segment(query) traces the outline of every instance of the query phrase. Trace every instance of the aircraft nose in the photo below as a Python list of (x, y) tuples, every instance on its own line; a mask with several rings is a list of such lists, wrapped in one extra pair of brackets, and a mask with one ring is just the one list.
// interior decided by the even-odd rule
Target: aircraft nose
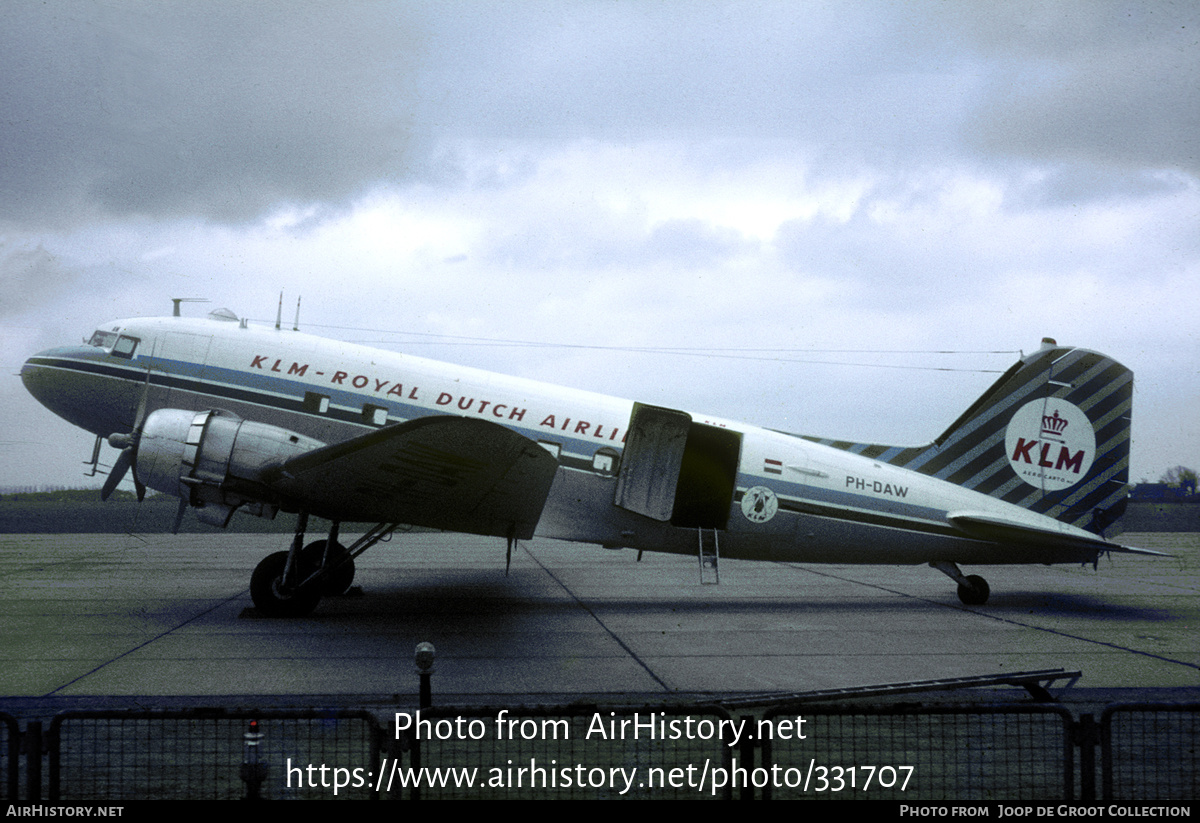
[(40, 402), (53, 410), (53, 408), (48, 401), (53, 395), (54, 379), (48, 364), (48, 356), (53, 350), (47, 350), (34, 355), (25, 361), (20, 372), (20, 376), (27, 391)]
[(26, 390), (43, 405), (60, 417), (86, 430), (105, 436), (115, 431), (127, 430), (132, 423), (125, 422), (125, 418), (132, 418), (131, 405), (136, 411), (137, 391), (123, 385), (131, 381), (117, 380), (105, 374), (95, 361), (96, 350), (89, 347), (66, 347), (45, 350), (29, 357), (19, 373)]

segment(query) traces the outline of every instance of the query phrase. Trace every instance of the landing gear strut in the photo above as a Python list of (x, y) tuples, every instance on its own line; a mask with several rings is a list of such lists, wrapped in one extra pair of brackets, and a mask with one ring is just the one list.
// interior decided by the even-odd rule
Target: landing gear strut
[(308, 517), (307, 512), (300, 512), (294, 539), (290, 551), (273, 553), (260, 562), (252, 574), (250, 589), (252, 598), (259, 612), (269, 617), (295, 617), (304, 616), (312, 612), (320, 601), (322, 590), (318, 585), (306, 582), (316, 567), (311, 563), (312, 555), (306, 556), (302, 548)]
[(319, 588), (323, 596), (339, 596), (345, 594), (351, 587), (355, 574), (354, 560), (338, 541), (339, 522), (333, 521), (330, 528), (328, 539), (314, 542), (306, 546), (301, 553), (302, 561), (312, 570), (320, 570), (326, 572)]
[(349, 557), (345, 547), (338, 543), (332, 543), (333, 552), (327, 556), (326, 546), (331, 545), (329, 541), (321, 540), (308, 544), (301, 552), (302, 563), (309, 569), (314, 570), (330, 567), (331, 571), (326, 576), (320, 586), (320, 591), (323, 596), (339, 596), (345, 594), (351, 587), (355, 574), (355, 567), (353, 559)]
[(963, 575), (957, 565), (948, 561), (931, 561), (929, 565), (945, 574), (958, 583), (957, 593), (960, 600), (964, 605), (973, 606), (985, 605), (990, 594), (990, 587), (984, 578), (978, 575)]
[(273, 617), (300, 617), (312, 613), (324, 595), (341, 595), (349, 589), (355, 576), (355, 559), (374, 544), (386, 538), (397, 528), (398, 524), (378, 524), (347, 548), (338, 543), (339, 522), (333, 522), (327, 539), (303, 545), (308, 517), (307, 512), (300, 512), (291, 550), (268, 555), (256, 568), (251, 579), (251, 595), (258, 612)]

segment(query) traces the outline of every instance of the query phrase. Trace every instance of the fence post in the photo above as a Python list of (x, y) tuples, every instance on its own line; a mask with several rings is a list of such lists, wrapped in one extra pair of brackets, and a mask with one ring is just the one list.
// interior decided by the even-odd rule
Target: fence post
[(30, 721), (27, 725), (25, 734), (23, 738), (23, 746), (26, 757), (26, 802), (39, 802), (42, 798), (42, 768), (43, 744), (42, 725), (41, 721)]
[(1092, 714), (1081, 714), (1079, 720), (1074, 726), (1074, 741), (1080, 750), (1080, 801), (1091, 802), (1095, 800), (1095, 767), (1096, 763), (1095, 752), (1096, 747), (1099, 743), (1098, 727)]
[[(419, 710), (431, 708), (432, 704), (431, 685), (431, 678), (435, 656), (435, 646), (431, 643), (426, 641), (417, 644), (415, 651), (415, 662), (420, 681), (419, 692)], [(409, 734), (410, 747), (409, 762), (414, 773), (418, 773), (421, 766), (420, 735), (414, 731)], [(415, 781), (410, 791), (409, 800), (420, 800), (420, 781)]]
[(431, 687), (431, 677), (435, 656), (435, 649), (433, 644), (428, 642), (422, 642), (417, 645), (415, 652), (415, 661), (420, 680), (419, 695), (419, 708), (424, 709), (430, 708), (432, 704)]
[(267, 775), (267, 764), (260, 761), (260, 753), (259, 746), (264, 736), (259, 729), (258, 719), (251, 719), (247, 731), (243, 734), (244, 750), (243, 760), (238, 774), (246, 786), (245, 800), (256, 800), (261, 799), (261, 787)]

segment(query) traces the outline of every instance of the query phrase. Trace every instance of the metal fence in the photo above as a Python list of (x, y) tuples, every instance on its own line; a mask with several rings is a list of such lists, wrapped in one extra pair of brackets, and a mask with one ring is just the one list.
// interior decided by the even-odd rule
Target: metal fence
[[(762, 719), (763, 761), (774, 770), (773, 780), (761, 775), (763, 798), (881, 799), (915, 801), (970, 801), (1069, 800), (1074, 798), (1074, 754), (1071, 713), (1061, 706), (1010, 706), (862, 708), (801, 706), (771, 708)], [(804, 738), (786, 729), (782, 737), (777, 731), (787, 721), (793, 729), (802, 716)]]
[(0, 713), (0, 722), (3, 738), (0, 742), (0, 766), (3, 770), (2, 795), (0, 799), (7, 801), (15, 801), (18, 797), (19, 777), (20, 731), (19, 722), (13, 717), (5, 713)]
[(1105, 708), (1100, 722), (1103, 769), (1103, 791), (1105, 800), (1142, 801), (1168, 799), (1197, 799), (1200, 795), (1200, 756), (1197, 752), (1200, 738), (1200, 703), (1186, 704), (1116, 704)]
[(1048, 704), (864, 706), (794, 703), (736, 716), (720, 705), (684, 705), (433, 708), (420, 711), (401, 707), (380, 716), (361, 710), (299, 711), (214, 709), (64, 712), (55, 717), (43, 735), (41, 722), (30, 722), (22, 736), (16, 721), (4, 716), (5, 800), (19, 801), (18, 763), (23, 764), (25, 802), (43, 800), (43, 752), (49, 753), (44, 792), (51, 801), (121, 802), (154, 798), (227, 799), (258, 796), (269, 799), (629, 798), (882, 799), (913, 801), (1195, 801), (1200, 794), (1199, 704), (1110, 705), (1098, 725), (1087, 713), (1075, 720), (1066, 708)]
[[(723, 732), (729, 732), (735, 719), (716, 704), (683, 706), (573, 706), (549, 708), (438, 708), (421, 711), (420, 720), (425, 726), (406, 729), (415, 772), (408, 796), (414, 799), (484, 798), (505, 799), (632, 799), (732, 799), (734, 790), (729, 775), (734, 753)], [(457, 768), (453, 773), (433, 769)]]
[(67, 711), (56, 716), (50, 726), (49, 800), (127, 801), (147, 799), (238, 799), (252, 797), (283, 799), (333, 798), (366, 799), (375, 797), (367, 780), (334, 787), (335, 769), (364, 768), (363, 775), (381, 761), (381, 729), (374, 716), (364, 711), (226, 711), (215, 709), (143, 711)]

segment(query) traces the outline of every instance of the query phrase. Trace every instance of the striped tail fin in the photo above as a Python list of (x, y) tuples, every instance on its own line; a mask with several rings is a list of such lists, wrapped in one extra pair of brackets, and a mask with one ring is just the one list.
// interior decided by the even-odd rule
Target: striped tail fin
[(906, 448), (807, 438), (947, 481), (1047, 515), (1105, 537), (1118, 535), (1127, 497), (1133, 376), (1130, 370), (1105, 355), (1086, 350), (1059, 346), (1047, 338), (1041, 348), (1016, 363), (935, 441), (927, 446)]

